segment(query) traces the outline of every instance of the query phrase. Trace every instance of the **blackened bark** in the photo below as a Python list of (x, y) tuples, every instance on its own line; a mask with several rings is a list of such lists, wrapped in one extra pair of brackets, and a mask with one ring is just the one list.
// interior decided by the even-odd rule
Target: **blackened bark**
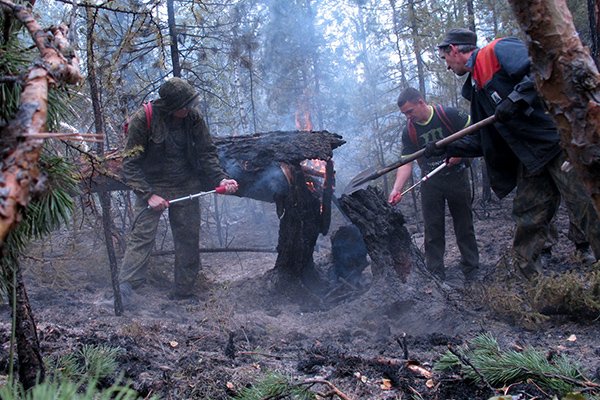
[(272, 131), (274, 132), (258, 133), (253, 135), (221, 138), (214, 138), (214, 142), (218, 149), (221, 162), (226, 168), (231, 161), (244, 162), (251, 162), (254, 167), (258, 168), (267, 166), (274, 162), (282, 162), (290, 164), (297, 164), (306, 159), (314, 159), (327, 160), (332, 157), (332, 150), (346, 143), (340, 135), (326, 131)]
[(380, 190), (370, 186), (364, 190), (359, 190), (349, 195), (343, 195), (340, 200), (340, 204), (343, 211), (358, 228), (361, 232), (371, 258), (371, 267), (373, 275), (373, 285), (385, 284), (389, 285), (393, 282), (406, 282), (407, 278), (416, 267), (416, 263), (419, 258), (418, 252), (412, 244), (410, 235), (405, 226), (405, 219), (400, 211), (389, 204)]
[(324, 235), (328, 233), (330, 225), (331, 219), (332, 200), (334, 195), (335, 181), (335, 176), (334, 165), (333, 160), (328, 160), (326, 164), (325, 177), (323, 185), (323, 192), (321, 204), (321, 228), (320, 232)]
[(17, 347), (19, 379), (26, 391), (45, 379), (45, 370), (40, 350), (38, 335), (36, 326), (19, 265), (15, 265), (16, 271), (16, 304), (16, 341)]
[(283, 201), (283, 215), (280, 222), (278, 244), (277, 248), (278, 256), (270, 277), (274, 284), (274, 288), (279, 292), (287, 293), (292, 297), (305, 295), (307, 288), (310, 292), (317, 293), (324, 288), (324, 283), (315, 268), (313, 258), (314, 248), (319, 234), (321, 230), (320, 201), (306, 186), (305, 179), (300, 167), (293, 167), (293, 184), (288, 194)]
[(442, 284), (427, 271), (421, 254), (413, 244), (409, 233), (404, 225), (404, 218), (398, 207), (393, 207), (388, 204), (382, 190), (372, 187), (343, 196), (340, 200), (342, 209), (359, 229), (363, 237), (370, 258), (373, 277), (371, 288), (357, 299), (342, 305), (344, 312), (350, 314), (352, 320), (362, 324), (371, 320), (376, 320), (380, 323), (382, 319), (388, 318), (393, 321), (400, 322), (403, 331), (429, 333), (452, 326), (461, 315), (453, 312), (449, 312), (449, 304)]
[[(236, 195), (269, 202), (276, 202), (287, 195), (289, 188), (289, 179), (286, 175), (287, 166), (298, 166), (302, 161), (315, 159), (328, 161), (332, 159), (334, 149), (345, 143), (339, 135), (325, 131), (277, 131), (245, 136), (222, 138), (217, 138), (213, 141), (217, 147), (221, 164), (229, 175), (238, 181), (240, 189)], [(324, 193), (324, 202), (330, 198), (328, 193)], [(323, 222), (323, 228), (327, 228), (328, 222)], [(332, 179), (326, 183), (334, 183)]]

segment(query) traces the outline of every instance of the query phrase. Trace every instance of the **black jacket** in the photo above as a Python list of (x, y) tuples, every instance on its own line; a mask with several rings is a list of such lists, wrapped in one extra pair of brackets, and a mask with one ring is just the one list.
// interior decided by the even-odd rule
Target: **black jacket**
[(447, 150), (449, 156), (484, 157), (488, 170), (492, 189), (501, 198), (509, 194), (516, 185), (519, 162), (525, 167), (525, 174), (535, 174), (540, 173), (547, 163), (560, 153), (559, 136), (553, 121), (547, 113), (530, 76), (530, 61), (525, 43), (516, 38), (505, 38), (496, 40), (473, 53), (467, 64), (472, 69), (462, 89), (462, 95), (471, 102), (471, 116), (474, 123), (494, 114), (496, 106), (499, 102), (508, 97), (515, 102), (522, 101), (527, 104), (522, 112), (516, 114), (512, 120), (506, 123), (497, 123), (488, 126), (471, 135), (449, 145)]

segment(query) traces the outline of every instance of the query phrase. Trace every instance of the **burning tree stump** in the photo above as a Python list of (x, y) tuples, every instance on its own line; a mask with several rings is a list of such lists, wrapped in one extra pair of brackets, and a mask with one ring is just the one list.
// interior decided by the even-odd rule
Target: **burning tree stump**
[[(280, 220), (278, 244), (278, 255), (274, 269), (267, 274), (276, 289), (292, 296), (305, 294), (306, 289), (318, 293), (325, 285), (314, 266), (313, 257), (314, 249), (319, 233), (326, 234), (330, 223), (334, 172), (332, 158), (332, 151), (344, 143), (341, 136), (324, 131), (313, 132), (299, 131), (273, 132), (245, 137), (215, 139), (221, 162), (228, 174), (239, 182), (240, 188), (238, 195), (276, 203)], [(314, 162), (305, 163), (306, 159)]]

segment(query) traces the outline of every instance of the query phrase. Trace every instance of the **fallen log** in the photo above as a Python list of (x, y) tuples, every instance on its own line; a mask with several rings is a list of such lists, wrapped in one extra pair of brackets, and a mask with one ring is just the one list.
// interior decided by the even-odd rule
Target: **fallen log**
[[(234, 247), (230, 248), (224, 247), (226, 248), (202, 248), (198, 251), (201, 253), (211, 253), (234, 252), (242, 252), (265, 253), (276, 253), (277, 251), (276, 249), (264, 248), (238, 248)], [(174, 255), (176, 251), (172, 250), (166, 250), (162, 251), (156, 251), (151, 253), (151, 256), (157, 256)]]

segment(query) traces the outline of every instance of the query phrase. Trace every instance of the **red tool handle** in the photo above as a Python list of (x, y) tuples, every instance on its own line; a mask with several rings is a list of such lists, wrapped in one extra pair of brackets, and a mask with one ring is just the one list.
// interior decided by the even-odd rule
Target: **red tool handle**
[(227, 191), (227, 189), (225, 185), (223, 185), (215, 188), (215, 192), (219, 194), (225, 194)]

